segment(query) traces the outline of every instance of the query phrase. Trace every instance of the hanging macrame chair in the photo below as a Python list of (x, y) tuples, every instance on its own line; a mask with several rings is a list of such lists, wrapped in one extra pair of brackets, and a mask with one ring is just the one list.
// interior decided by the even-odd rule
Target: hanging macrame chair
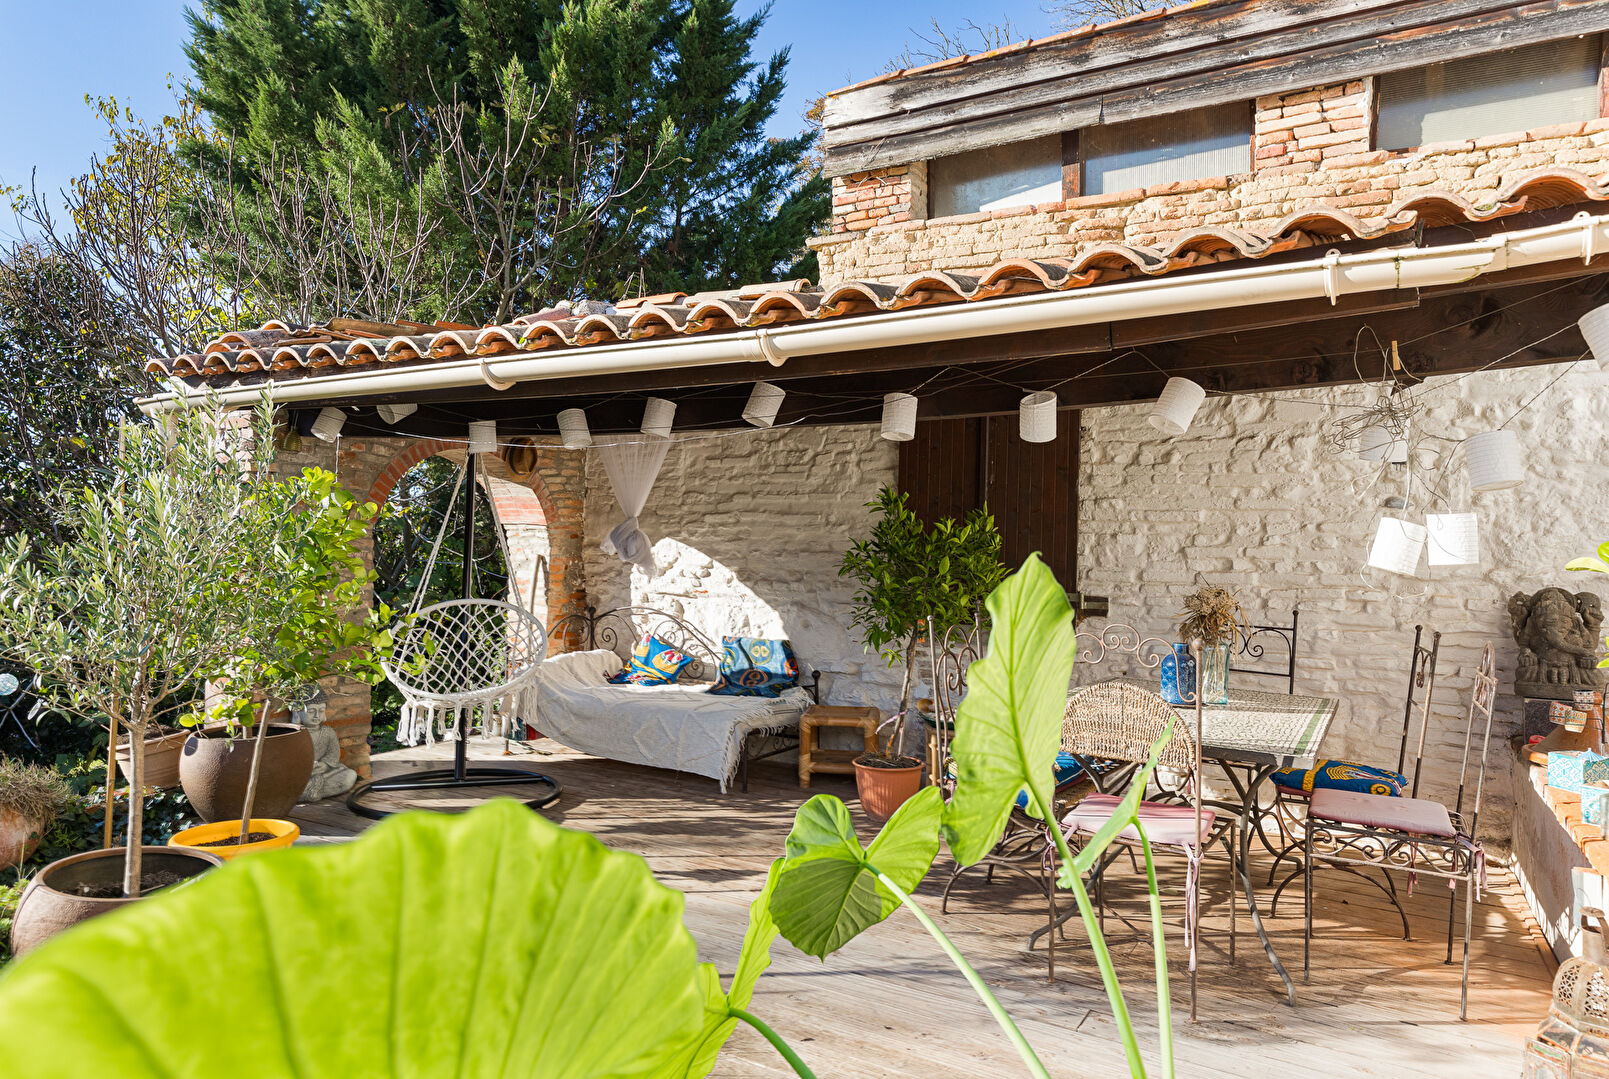
[[(493, 526), (509, 575), (512, 603), (494, 599), (455, 599), (420, 608), (455, 509), (467, 462), (454, 481), (453, 494), (407, 613), (405, 627), (383, 667), (386, 675), (404, 696), (397, 737), (404, 745), (432, 744), (443, 738), (479, 726), (483, 735), (525, 740), (525, 716), (534, 713), (534, 690), (548, 646), (545, 627), (523, 603), (494, 499), (490, 499)], [(459, 725), (460, 712), (468, 722)]]

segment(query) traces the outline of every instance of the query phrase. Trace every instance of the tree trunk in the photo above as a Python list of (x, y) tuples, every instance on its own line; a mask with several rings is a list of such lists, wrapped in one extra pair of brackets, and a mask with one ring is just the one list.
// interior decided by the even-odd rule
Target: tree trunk
[[(138, 898), (141, 893), (143, 828), (144, 745), (143, 727), (137, 731), (132, 723), (128, 727), (131, 758), (127, 839), (123, 891), (126, 898)], [(112, 787), (108, 784), (108, 800), (112, 798)]]
[(106, 799), (103, 833), (103, 849), (111, 849), (114, 841), (115, 791), (117, 784), (117, 770), (116, 753), (119, 725), (114, 706), (114, 710), (110, 717), (109, 728), (109, 742), (107, 762), (107, 774), (105, 783)]
[(908, 713), (910, 693), (913, 677), (917, 642), (921, 631), (919, 627), (912, 631), (904, 650), (905, 664), (898, 712), (891, 726), (891, 732), (883, 755), (892, 762), (902, 754), (905, 737), (906, 718)]
[(261, 712), (254, 741), (248, 783), (243, 801), (239, 837), (240, 844), (245, 844), (249, 832), (259, 774), (261, 753), (273, 699), (270, 694), (265, 693)]

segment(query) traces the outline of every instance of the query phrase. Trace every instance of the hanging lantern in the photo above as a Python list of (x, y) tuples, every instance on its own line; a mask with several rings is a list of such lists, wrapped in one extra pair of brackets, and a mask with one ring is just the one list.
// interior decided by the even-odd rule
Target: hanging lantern
[(885, 395), (883, 402), (881, 437), (886, 440), (900, 442), (914, 439), (918, 404), (918, 400), (914, 395), (896, 392)]
[(1391, 517), (1382, 517), (1368, 557), (1368, 565), (1400, 576), (1416, 576), (1418, 564), (1424, 547), (1427, 531), (1423, 525)]
[(562, 442), (566, 449), (584, 449), (593, 445), (584, 410), (577, 408), (562, 410), (557, 416)]
[(377, 406), (377, 411), (381, 419), (389, 425), (394, 425), (403, 419), (417, 411), (419, 406), (414, 403), (401, 403), (399, 404), (381, 404)]
[(742, 415), (744, 420), (755, 427), (766, 428), (773, 426), (786, 392), (772, 383), (761, 381), (755, 383)]
[(1609, 303), (1595, 308), (1584, 315), (1578, 320), (1578, 326), (1589, 347), (1594, 358), (1601, 363), (1609, 363)]
[(1031, 443), (1047, 443), (1056, 440), (1058, 398), (1053, 391), (1037, 391), (1028, 394), (1022, 398), (1019, 408), (1019, 435), (1022, 440)]
[(1169, 436), (1176, 437), (1183, 435), (1189, 428), (1196, 413), (1206, 396), (1205, 390), (1193, 381), (1179, 377), (1170, 377), (1163, 391), (1148, 417), (1151, 424)]
[(1406, 464), (1408, 457), (1408, 444), (1406, 438), (1394, 438), (1391, 432), (1385, 426), (1373, 425), (1363, 429), (1359, 436), (1357, 453), (1361, 459), (1374, 462), (1387, 461), (1394, 464)]
[(497, 448), (497, 421), (487, 420), (485, 421), (474, 421), (469, 424), (468, 453), (473, 454), (482, 454), (495, 453)]
[(646, 403), (641, 430), (643, 434), (666, 438), (671, 435), (673, 420), (676, 409), (676, 402), (660, 398), (649, 398)]
[(312, 434), (323, 441), (332, 442), (338, 438), (346, 420), (346, 414), (338, 408), (327, 407), (320, 410), (312, 426)]
[(1520, 486), (1524, 479), (1521, 453), (1517, 437), (1511, 431), (1500, 429), (1472, 435), (1465, 443), (1465, 460), (1472, 491), (1486, 492), (1510, 489)]

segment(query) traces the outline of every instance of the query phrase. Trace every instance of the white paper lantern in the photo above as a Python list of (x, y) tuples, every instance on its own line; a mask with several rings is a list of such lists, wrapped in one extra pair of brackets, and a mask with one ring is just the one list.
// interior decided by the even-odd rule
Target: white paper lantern
[(495, 453), (497, 446), (497, 426), (496, 421), (489, 420), (485, 421), (474, 421), (469, 424), (468, 453), (479, 454)]
[(918, 400), (914, 395), (896, 392), (885, 395), (883, 402), (881, 437), (886, 440), (900, 442), (914, 439), (918, 405)]
[(1471, 488), (1474, 492), (1486, 492), (1510, 489), (1521, 485), (1524, 478), (1522, 460), (1518, 440), (1512, 431), (1500, 429), (1474, 435), (1465, 441), (1465, 457)]
[(1206, 396), (1205, 390), (1191, 380), (1179, 377), (1170, 377), (1163, 391), (1148, 417), (1151, 424), (1166, 434), (1175, 437), (1182, 435), (1188, 430), (1196, 413)]
[(649, 398), (646, 403), (641, 430), (643, 434), (668, 438), (672, 431), (673, 420), (676, 409), (676, 402), (660, 398)]
[(773, 426), (786, 392), (772, 383), (761, 381), (755, 384), (742, 415), (744, 420), (755, 427), (766, 428)]
[(1423, 525), (1390, 517), (1382, 517), (1369, 554), (1368, 565), (1394, 574), (1416, 577), (1418, 564), (1424, 547), (1427, 531)]
[(346, 420), (346, 414), (338, 408), (327, 407), (320, 410), (312, 426), (312, 434), (323, 441), (332, 442), (338, 438)]
[(557, 416), (563, 446), (568, 449), (584, 449), (592, 446), (592, 439), (584, 410), (577, 408), (562, 410)]
[(1609, 363), (1609, 303), (1589, 311), (1578, 320), (1578, 326), (1590, 349), (1594, 358), (1601, 363)]
[(1406, 438), (1394, 438), (1389, 429), (1379, 425), (1373, 425), (1363, 429), (1359, 436), (1358, 455), (1361, 459), (1374, 462), (1387, 461), (1394, 464), (1406, 463), (1408, 456), (1408, 444)]
[(1035, 391), (1024, 396), (1019, 405), (1019, 434), (1022, 440), (1031, 443), (1047, 443), (1055, 440), (1057, 429), (1057, 395), (1049, 391)]
[(419, 406), (414, 403), (402, 403), (398, 404), (381, 404), (377, 406), (377, 411), (381, 419), (389, 425), (393, 425), (417, 411)]

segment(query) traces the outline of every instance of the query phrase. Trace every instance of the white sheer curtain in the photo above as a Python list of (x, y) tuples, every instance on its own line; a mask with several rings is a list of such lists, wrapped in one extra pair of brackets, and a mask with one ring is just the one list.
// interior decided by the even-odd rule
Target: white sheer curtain
[(638, 518), (645, 505), (671, 443), (671, 439), (657, 436), (640, 436), (598, 447), (596, 452), (600, 454), (617, 501), (626, 518), (614, 527), (602, 545), (604, 551), (641, 567), (652, 576), (656, 571), (650, 542), (639, 526)]

